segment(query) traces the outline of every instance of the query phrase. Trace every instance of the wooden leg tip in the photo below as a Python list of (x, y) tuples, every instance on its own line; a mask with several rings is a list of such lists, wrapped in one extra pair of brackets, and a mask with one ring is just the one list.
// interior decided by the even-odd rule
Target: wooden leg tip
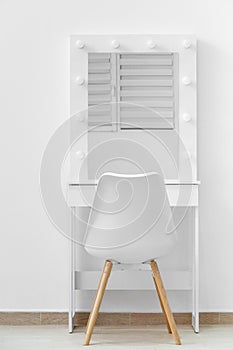
[(83, 346), (88, 346), (90, 343), (90, 339), (89, 335), (87, 336), (86, 337), (84, 341)]

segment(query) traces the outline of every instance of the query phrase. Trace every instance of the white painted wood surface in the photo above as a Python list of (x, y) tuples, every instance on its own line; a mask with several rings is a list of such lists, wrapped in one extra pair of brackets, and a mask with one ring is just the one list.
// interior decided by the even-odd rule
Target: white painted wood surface
[[(175, 183), (173, 184), (171, 183), (166, 185), (166, 188), (169, 200), (171, 206), (177, 206), (175, 205), (184, 206), (198, 206), (198, 184), (191, 185), (193, 184), (183, 184), (179, 185)], [(69, 185), (69, 189), (67, 195), (67, 202), (69, 206), (86, 206), (91, 207), (94, 197), (96, 189), (96, 184), (90, 183), (81, 185), (77, 184), (78, 183)]]

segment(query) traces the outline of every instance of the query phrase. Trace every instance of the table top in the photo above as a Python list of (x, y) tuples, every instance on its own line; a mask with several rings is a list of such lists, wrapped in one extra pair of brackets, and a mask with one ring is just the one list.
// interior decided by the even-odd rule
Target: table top
[[(187, 181), (181, 181), (178, 179), (165, 179), (165, 185), (200, 185), (200, 181), (199, 180)], [(69, 186), (96, 186), (98, 182), (98, 180), (94, 180), (87, 179), (89, 180), (83, 180), (79, 182), (73, 182), (69, 183)]]

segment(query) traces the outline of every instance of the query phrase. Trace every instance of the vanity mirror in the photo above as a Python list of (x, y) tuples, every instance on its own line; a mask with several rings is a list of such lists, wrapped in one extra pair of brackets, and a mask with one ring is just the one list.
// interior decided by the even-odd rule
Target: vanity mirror
[[(109, 163), (109, 158), (103, 155), (111, 153), (117, 158), (117, 153), (114, 147), (124, 155), (125, 150), (124, 141), (114, 146), (114, 140), (123, 138), (133, 142), (137, 142), (144, 146), (158, 162), (165, 178), (170, 179), (178, 178), (192, 180), (197, 179), (196, 154), (196, 39), (191, 35), (76, 35), (71, 37), (71, 83), (70, 87), (71, 95), (71, 116), (78, 116), (71, 124), (71, 132), (77, 134), (77, 140), (73, 147), (71, 157), (71, 178), (76, 180), (81, 168), (86, 168), (86, 176), (92, 178), (96, 173), (98, 167), (97, 158), (103, 163)], [(128, 170), (126, 166), (114, 164), (113, 168), (123, 172), (137, 171), (130, 166)], [(143, 166), (145, 171), (158, 171), (158, 167), (152, 165), (150, 160), (149, 165)], [(108, 144), (98, 155), (91, 151)], [(139, 153), (140, 161), (147, 157), (143, 153)], [(112, 171), (112, 166), (104, 167), (104, 171)]]

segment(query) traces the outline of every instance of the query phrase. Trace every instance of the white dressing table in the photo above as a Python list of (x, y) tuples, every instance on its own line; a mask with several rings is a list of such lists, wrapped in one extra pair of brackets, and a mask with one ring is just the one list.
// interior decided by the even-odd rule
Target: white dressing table
[[(198, 202), (199, 182), (187, 183), (183, 183), (172, 181), (166, 181), (166, 187), (171, 207), (178, 205), (187, 207), (191, 207), (193, 212), (194, 235), (193, 240), (193, 266), (192, 271), (177, 271), (170, 273), (167, 271), (163, 273), (166, 288), (174, 290), (192, 290), (192, 325), (195, 332), (199, 333), (199, 312), (198, 308), (199, 302), (199, 275), (198, 271), (199, 267), (199, 217)], [(74, 323), (76, 290), (95, 290), (97, 285), (100, 271), (78, 271), (75, 269), (76, 253), (75, 243), (71, 239), (70, 244), (70, 295), (69, 318), (69, 332), (73, 332)], [(135, 269), (134, 273), (126, 270), (122, 271), (113, 270), (113, 278), (109, 281), (108, 290), (132, 290), (149, 289), (154, 290), (154, 286), (151, 283), (151, 271)], [(70, 183), (68, 188), (67, 199), (68, 204), (74, 211), (78, 211), (80, 207), (90, 207), (94, 197), (97, 183), (93, 181), (88, 181), (84, 183)], [(178, 200), (180, 187), (187, 195), (184, 200)], [(74, 222), (71, 228), (75, 231), (78, 230)], [(190, 197), (187, 204), (187, 196)], [(76, 234), (74, 231), (72, 237)]]
[[(117, 158), (122, 153), (135, 162), (145, 159), (145, 172), (158, 170), (150, 167), (154, 157), (161, 166), (165, 178), (178, 178), (182, 180), (166, 180), (165, 183), (171, 207), (187, 209), (191, 212), (193, 228), (192, 233), (192, 268), (162, 271), (166, 289), (192, 291), (192, 325), (195, 332), (199, 333), (199, 314), (198, 310), (199, 298), (198, 258), (199, 232), (199, 185), (197, 169), (197, 144), (196, 139), (197, 127), (196, 104), (196, 38), (191, 35), (73, 35), (70, 42), (71, 68), (70, 84), (71, 98), (71, 142), (72, 146), (67, 164), (69, 181), (66, 181), (66, 202), (75, 215), (72, 215), (70, 249), (70, 278), (69, 332), (73, 331), (75, 310), (76, 290), (96, 290), (100, 271), (94, 268), (94, 263), (88, 269), (87, 257), (83, 247), (74, 243), (86, 228), (75, 216), (87, 221), (88, 211), (92, 204), (97, 184), (95, 180), (89, 180), (97, 172), (99, 164), (107, 164), (111, 156)], [(116, 266), (108, 285), (108, 290), (155, 290), (148, 269), (129, 271), (118, 271)], [(106, 168), (102, 170), (124, 173), (124, 167), (120, 162), (116, 167)], [(173, 152), (165, 153), (163, 146)], [(163, 115), (154, 117), (158, 110)], [(135, 123), (139, 124), (139, 129), (132, 127)], [(99, 146), (102, 152), (94, 154)], [(142, 113), (142, 104), (145, 108)]]

